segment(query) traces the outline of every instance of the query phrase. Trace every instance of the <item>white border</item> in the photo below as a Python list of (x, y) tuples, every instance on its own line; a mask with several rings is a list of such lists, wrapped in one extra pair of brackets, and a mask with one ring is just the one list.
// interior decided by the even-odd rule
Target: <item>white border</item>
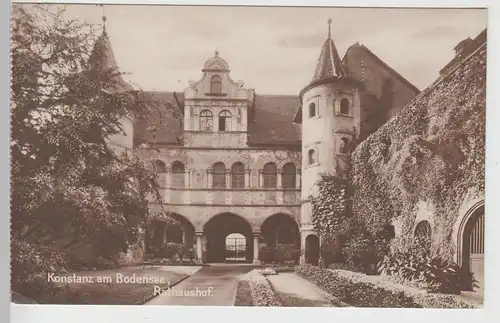
[[(363, 6), (386, 7), (489, 7), (488, 34), (487, 98), (486, 205), (486, 273), (485, 305), (483, 310), (454, 310), (368, 309), (312, 308), (302, 309), (280, 308), (174, 307), (164, 307), (150, 306), (146, 307), (118, 306), (75, 306), (9, 305), (9, 257), (3, 257), (5, 264), (1, 282), (5, 285), (3, 297), (11, 311), (11, 322), (34, 322), (39, 323), (78, 322), (182, 322), (199, 321), (208, 322), (233, 321), (242, 322), (263, 320), (261, 322), (286, 320), (290, 322), (324, 321), (351, 322), (420, 322), (499, 322), (497, 291), (500, 291), (499, 284), (494, 278), (499, 270), (499, 258), (494, 256), (495, 246), (500, 246), (500, 235), (496, 234), (493, 228), (500, 228), (500, 217), (496, 214), (500, 208), (499, 190), (494, 183), (500, 179), (499, 167), (500, 163), (500, 141), (496, 140), (500, 127), (495, 124), (500, 118), (500, 102), (499, 98), (500, 78), (499, 60), (500, 56), (500, 21), (498, 0), (480, 1), (467, 0), (443, 1), (422, 0), (418, 1), (377, 0), (325, 1), (312, 0), (306, 1), (279, 1), (275, 0), (257, 1), (245, 1), (187, 0), (183, 1), (149, 0), (142, 1), (108, 0), (107, 4), (148, 4), (225, 5), (318, 6), (343, 6), (356, 7)], [(9, 234), (9, 175), (9, 156), (6, 152), (1, 163), (5, 171), (0, 181), (4, 187), (2, 196), (4, 209), (3, 215), (4, 241), (2, 247), (9, 254), (8, 238)], [(4, 151), (9, 152), (9, 113), (8, 108), (10, 67), (5, 63), (2, 67), (3, 94), (4, 104), (1, 110), (4, 115), (0, 118), (5, 124), (1, 127)], [(2, 58), (4, 62), (9, 62), (9, 1), (2, 1), (2, 41), (3, 45)], [(71, 3), (71, 1), (42, 1), (46, 3)], [(72, 3), (99, 3), (99, 1), (88, 1), (80, 0)], [(1, 309), (0, 313), (8, 315), (8, 311)], [(17, 2), (34, 2), (23, 0)]]

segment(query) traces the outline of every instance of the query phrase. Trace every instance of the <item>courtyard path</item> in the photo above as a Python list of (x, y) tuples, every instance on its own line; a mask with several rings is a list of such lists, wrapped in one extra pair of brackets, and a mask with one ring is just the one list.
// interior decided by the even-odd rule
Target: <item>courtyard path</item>
[(177, 285), (146, 303), (143, 305), (180, 305), (201, 306), (205, 305), (212, 306), (232, 306), (238, 280), (244, 274), (252, 270), (252, 266), (226, 265), (221, 266), (215, 265), (208, 267), (203, 267), (191, 276)]
[(293, 273), (280, 273), (277, 275), (270, 275), (266, 276), (281, 300), (283, 306), (304, 307), (331, 307), (333, 306), (330, 300), (330, 296), (324, 291), (315, 285)]

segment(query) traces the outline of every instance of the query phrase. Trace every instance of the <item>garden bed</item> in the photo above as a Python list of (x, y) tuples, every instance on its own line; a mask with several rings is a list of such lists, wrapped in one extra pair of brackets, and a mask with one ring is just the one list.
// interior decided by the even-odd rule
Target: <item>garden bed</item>
[(343, 277), (355, 282), (360, 282), (369, 283), (388, 290), (403, 292), (407, 295), (413, 298), (415, 302), (421, 305), (425, 308), (475, 308), (478, 304), (470, 303), (457, 299), (456, 295), (432, 293), (426, 291), (404, 283), (396, 282), (394, 278), (390, 276), (376, 275), (369, 275), (343, 270), (330, 270), (342, 277)]
[(247, 306), (270, 307), (278, 307), (282, 306), (280, 300), (264, 275), (259, 270), (255, 269), (244, 275), (238, 283), (235, 299), (235, 306)]
[(312, 265), (302, 265), (296, 267), (296, 273), (313, 283), (341, 301), (356, 307), (375, 307), (398, 308), (474, 308), (475, 306), (458, 300), (450, 295), (431, 294), (424, 291), (393, 283), (386, 280), (379, 276), (374, 276), (342, 270), (323, 269)]

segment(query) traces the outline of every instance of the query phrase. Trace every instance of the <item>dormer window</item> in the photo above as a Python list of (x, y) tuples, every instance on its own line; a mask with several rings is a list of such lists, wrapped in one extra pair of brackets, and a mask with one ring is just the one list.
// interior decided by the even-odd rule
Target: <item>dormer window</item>
[(231, 131), (231, 118), (232, 116), (230, 112), (226, 110), (224, 110), (220, 112), (219, 117), (219, 131)]
[(222, 81), (220, 76), (218, 75), (214, 75), (211, 77), (210, 86), (210, 93), (214, 94), (218, 94), (222, 93)]
[(213, 116), (210, 110), (202, 110), (200, 114), (200, 131), (212, 131), (213, 129)]

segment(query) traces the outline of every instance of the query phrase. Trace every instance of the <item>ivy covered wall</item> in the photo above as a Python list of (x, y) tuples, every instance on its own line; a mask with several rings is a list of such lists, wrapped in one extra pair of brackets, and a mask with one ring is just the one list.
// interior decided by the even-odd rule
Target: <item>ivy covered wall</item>
[(485, 98), (486, 76), (486, 43), (482, 42), (472, 54), (464, 58), (421, 93), (386, 124), (360, 144), (352, 154), (353, 215), (366, 224), (369, 230), (375, 233), (384, 230), (388, 225), (393, 224), (398, 227), (398, 234), (392, 243), (398, 246), (405, 246), (412, 239), (419, 207), (422, 203), (432, 206), (432, 251), (451, 259), (456, 247), (453, 242), (453, 228), (459, 215), (459, 208), (472, 192), (484, 192), (485, 152)]

